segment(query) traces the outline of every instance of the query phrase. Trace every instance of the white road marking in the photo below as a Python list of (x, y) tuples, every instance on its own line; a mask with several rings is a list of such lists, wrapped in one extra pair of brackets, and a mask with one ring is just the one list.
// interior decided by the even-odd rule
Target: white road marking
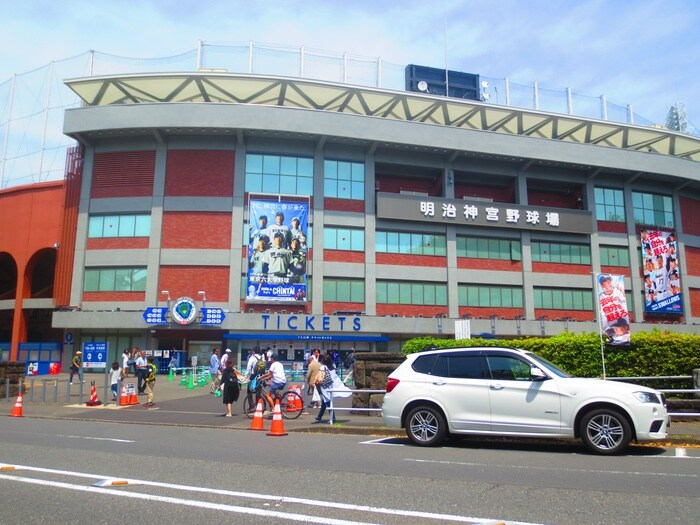
[[(374, 513), (388, 515), (410, 517), (441, 521), (451, 521), (475, 525), (480, 524), (507, 523), (511, 525), (540, 525), (528, 522), (498, 520), (428, 512), (350, 504), (338, 502), (245, 492), (205, 487), (201, 487), (126, 478), (118, 478), (132, 484), (178, 490), (269, 501), (277, 503), (290, 503), (317, 507)], [(70, 471), (28, 466), (12, 465), (16, 468), (36, 472), (65, 475), (81, 478), (98, 479), (117, 479), (112, 475), (97, 475)], [(316, 523), (328, 523), (335, 524), (360, 522), (347, 522), (342, 520), (318, 521), (325, 519), (312, 516), (298, 520)], [(115, 492), (120, 496), (122, 491), (93, 487), (89, 487), (93, 491), (102, 491)], [(0, 479), (19, 479), (12, 476), (6, 476), (0, 475)], [(162, 501), (170, 501), (154, 495), (153, 500)], [(82, 490), (89, 488), (76, 485)], [(191, 500), (177, 500), (176, 503)], [(203, 503), (195, 506), (207, 506)], [(300, 516), (293, 513), (291, 516)]]
[(259, 509), (185, 499), (131, 492), (126, 492), (114, 489), (85, 486), (53, 481), (27, 478), (0, 474), (0, 479), (43, 486), (47, 486), (79, 491), (110, 495), (120, 497), (175, 504), (212, 510), (216, 510), (242, 514), (254, 515), (287, 520), (330, 525), (375, 525), (368, 523), (328, 518), (321, 518), (316, 516), (296, 514), (277, 511)]
[[(503, 468), (509, 468), (528, 470), (535, 470), (559, 472), (573, 472), (603, 474), (619, 474), (626, 475), (630, 474), (652, 476), (686, 478), (700, 478), (700, 475), (667, 473), (643, 471), (628, 471), (608, 470), (563, 468), (553, 467), (540, 467), (529, 465), (504, 465)], [(495, 464), (489, 463), (490, 464), (471, 462), (462, 462), (438, 460), (427, 460), (406, 458), (405, 461), (420, 463), (430, 463), (447, 465), (485, 467), (493, 468)]]
[(134, 443), (137, 441), (132, 440), (113, 438), (94, 437), (90, 436), (66, 435), (53, 435), (53, 437), (63, 437), (73, 439), (81, 439), (103, 441), (107, 441), (125, 443)]
[(388, 440), (385, 438), (380, 438), (378, 439), (377, 439), (366, 441), (359, 442), (359, 444), (373, 444), (387, 446), (397, 446), (399, 447), (404, 446), (404, 443), (390, 443), (384, 442)]

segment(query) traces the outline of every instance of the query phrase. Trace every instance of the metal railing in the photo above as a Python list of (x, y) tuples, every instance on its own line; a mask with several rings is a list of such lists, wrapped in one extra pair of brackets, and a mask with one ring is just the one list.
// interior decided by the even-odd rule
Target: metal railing
[[(608, 380), (631, 382), (642, 381), (669, 380), (693, 380), (693, 376), (687, 375), (689, 376), (648, 376), (626, 377), (607, 377)], [(700, 388), (694, 388), (692, 389), (655, 389), (664, 394), (680, 394), (691, 393), (696, 395), (696, 397), (700, 397)], [(700, 417), (700, 412), (670, 412), (667, 414), (671, 417)]]
[[(62, 132), (64, 110), (80, 106), (80, 99), (62, 82), (68, 78), (152, 72), (191, 72), (224, 71), (232, 73), (261, 74), (302, 78), (397, 90), (405, 90), (405, 64), (390, 63), (379, 57), (364, 57), (343, 52), (319, 50), (296, 46), (246, 42), (225, 44), (199, 41), (196, 48), (174, 56), (154, 58), (127, 58), (94, 51), (88, 51), (0, 81), (0, 189), (16, 185), (63, 179), (66, 150), (76, 144)], [(524, 81), (480, 75), (489, 86), (480, 96), (491, 104), (559, 113), (650, 127), (656, 124), (635, 112), (630, 104), (613, 103), (605, 96), (580, 93), (568, 88), (545, 86), (535, 81)], [(698, 131), (692, 128), (690, 134), (698, 137)]]

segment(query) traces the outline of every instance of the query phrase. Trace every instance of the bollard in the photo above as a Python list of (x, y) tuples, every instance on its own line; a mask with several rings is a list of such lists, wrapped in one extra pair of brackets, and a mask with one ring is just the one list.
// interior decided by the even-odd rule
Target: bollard
[[(694, 390), (695, 389), (697, 390), (700, 389), (700, 368), (693, 369), (692, 375), (693, 375)], [(695, 395), (696, 398), (700, 398), (700, 392), (696, 392)]]

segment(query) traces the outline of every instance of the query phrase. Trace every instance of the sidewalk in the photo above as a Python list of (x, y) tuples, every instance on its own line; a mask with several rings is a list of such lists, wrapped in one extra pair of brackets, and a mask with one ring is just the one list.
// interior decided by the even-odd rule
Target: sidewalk
[[(252, 421), (242, 413), (242, 399), (245, 392), (244, 386), (240, 400), (233, 406), (233, 418), (223, 417), (225, 410), (222, 399), (211, 394), (209, 385), (190, 389), (180, 384), (180, 376), (175, 376), (174, 381), (168, 381), (168, 375), (158, 375), (154, 390), (156, 407), (148, 408), (143, 406), (146, 400), (146, 395), (138, 395), (139, 405), (120, 406), (111, 399), (111, 393), (104, 399), (104, 376), (100, 374), (85, 374), (81, 403), (80, 384), (76, 382), (71, 387), (70, 401), (67, 401), (68, 373), (55, 376), (42, 376), (34, 379), (34, 393), (26, 392), (23, 401), (23, 417), (68, 419), (113, 422), (235, 429), (248, 430)], [(404, 430), (385, 427), (379, 413), (353, 412), (346, 410), (336, 410), (336, 425), (328, 424), (328, 412), (324, 417), (325, 424), (317, 424), (314, 419), (318, 410), (312, 409), (295, 420), (283, 420), (286, 432), (339, 433), (384, 436), (405, 436)], [(700, 420), (682, 422), (673, 420), (666, 443), (700, 447)], [(88, 407), (84, 404), (90, 399), (90, 383), (95, 380), (98, 398), (104, 404), (96, 407)], [(0, 415), (9, 415), (16, 400), (12, 397), (9, 402), (3, 398), (0, 402)], [(333, 403), (339, 407), (351, 408), (351, 398), (341, 399), (336, 398)], [(58, 379), (58, 401), (54, 402), (54, 381)], [(46, 402), (42, 401), (44, 379), (46, 382)], [(125, 382), (136, 383), (136, 379), (131, 375)], [(265, 428), (269, 429), (270, 423), (266, 419)]]

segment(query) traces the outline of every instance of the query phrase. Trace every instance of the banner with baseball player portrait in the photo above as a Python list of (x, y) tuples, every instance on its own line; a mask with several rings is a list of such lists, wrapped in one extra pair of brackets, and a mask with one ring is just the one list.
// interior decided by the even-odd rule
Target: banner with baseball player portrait
[(642, 230), (640, 234), (643, 263), (643, 273), (645, 308), (646, 313), (683, 314), (679, 263), (676, 234), (672, 232), (668, 232), (649, 230)]
[(602, 333), (605, 337), (606, 343), (614, 345), (630, 345), (630, 335), (629, 314), (627, 306), (624, 285), (624, 276), (620, 275), (602, 274), (598, 274), (596, 280), (598, 287), (598, 297), (600, 316), (600, 328)]
[(309, 202), (294, 202), (255, 200), (251, 199), (249, 203), (249, 232), (247, 286), (246, 301), (263, 303), (278, 302), (306, 302), (307, 280), (306, 276), (308, 245), (307, 241), (309, 210)]

